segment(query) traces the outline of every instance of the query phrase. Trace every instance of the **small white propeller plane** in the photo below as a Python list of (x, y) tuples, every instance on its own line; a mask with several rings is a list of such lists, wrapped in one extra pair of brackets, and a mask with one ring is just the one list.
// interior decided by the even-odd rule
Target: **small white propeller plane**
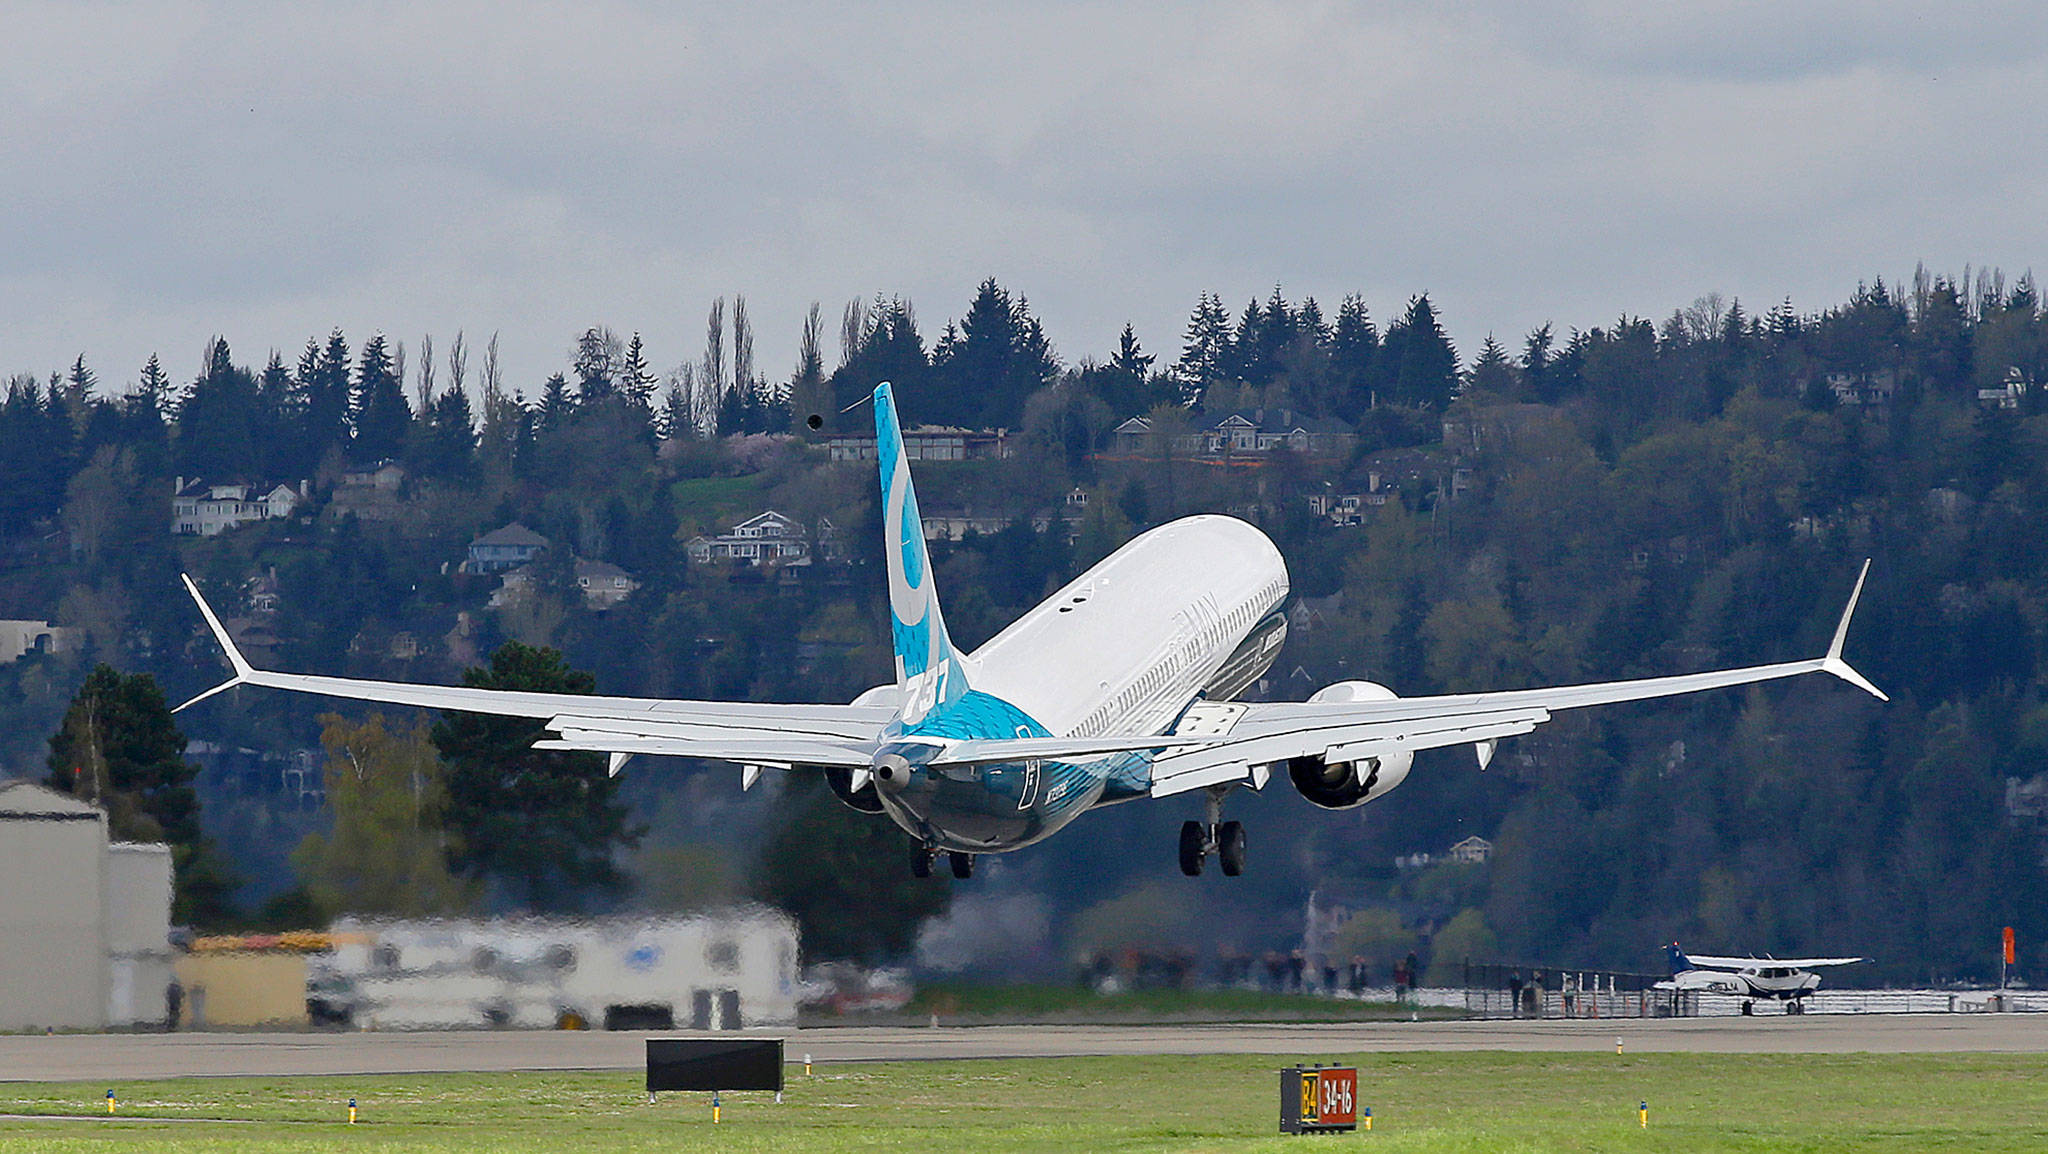
[(1743, 1013), (1749, 1012), (1750, 1000), (1785, 1000), (1787, 1013), (1803, 1013), (1802, 999), (1811, 995), (1821, 984), (1821, 977), (1811, 970), (1859, 963), (1868, 960), (1860, 957), (1788, 959), (1687, 955), (1675, 941), (1667, 948), (1672, 977), (1668, 982), (1658, 983), (1658, 988), (1719, 993), (1744, 998)]
[(913, 838), (912, 871), (925, 877), (942, 851), (956, 877), (971, 876), (975, 855), (1016, 850), (1046, 838), (1090, 808), (1199, 791), (1205, 798), (1205, 820), (1184, 822), (1179, 847), (1181, 869), (1194, 876), (1213, 852), (1226, 876), (1242, 873), (1247, 855), (1244, 828), (1221, 817), (1224, 798), (1238, 788), (1262, 789), (1279, 770), (1311, 804), (1345, 810), (1379, 798), (1406, 778), (1417, 750), (1471, 744), (1484, 769), (1502, 738), (1530, 732), (1560, 710), (1681, 694), (1825, 672), (1885, 699), (1841, 654), (1869, 565), (1865, 561), (1825, 656), (1762, 666), (1595, 684), (1401, 699), (1372, 681), (1339, 681), (1300, 703), (1241, 703), (1231, 700), (1270, 668), (1286, 635), (1289, 576), (1277, 548), (1257, 527), (1227, 516), (1190, 516), (1140, 534), (969, 654), (955, 649), (943, 621), (890, 385), (873, 390), (896, 678), (845, 705), (669, 700), (501, 691), (273, 672), (252, 667), (189, 578), (184, 582), (233, 668), (233, 678), (181, 707), (244, 684), (358, 700), (539, 719), (552, 734), (536, 747), (607, 753), (613, 774), (635, 753), (733, 762), (749, 788), (765, 769), (818, 772), (853, 810), (885, 814)]

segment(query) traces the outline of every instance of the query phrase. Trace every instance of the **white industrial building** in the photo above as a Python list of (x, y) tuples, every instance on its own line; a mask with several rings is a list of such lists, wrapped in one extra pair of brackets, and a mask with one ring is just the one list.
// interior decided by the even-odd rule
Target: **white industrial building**
[(585, 919), (416, 920), (336, 923), (332, 953), (311, 958), (308, 987), (323, 1016), (367, 1029), (512, 1028), (737, 1029), (796, 1020), (799, 949), (796, 926), (788, 915), (761, 906), (683, 917), (616, 917)]
[(19, 781), (0, 783), (0, 1030), (91, 1029), (163, 1023), (173, 964), (168, 942), (172, 876), (170, 853), (165, 845), (109, 843), (106, 814), (92, 805), (38, 785)]

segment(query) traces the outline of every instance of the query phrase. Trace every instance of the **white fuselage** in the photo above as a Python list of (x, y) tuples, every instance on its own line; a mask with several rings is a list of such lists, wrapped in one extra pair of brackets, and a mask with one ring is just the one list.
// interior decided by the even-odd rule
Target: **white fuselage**
[(1281, 553), (1259, 529), (1233, 517), (1205, 515), (1181, 519), (1136, 537), (1010, 625), (969, 657), (974, 688), (1010, 702), (1057, 736), (1095, 736), (1107, 733), (1162, 733), (1209, 682), (1251, 629), (1283, 602), (1290, 588)]
[[(1283, 559), (1261, 530), (1235, 518), (1209, 515), (1185, 518), (1142, 534), (1062, 588), (963, 660), (973, 692), (957, 714), (972, 719), (978, 730), (946, 736), (994, 739), (1029, 736), (1094, 737), (1109, 734), (1163, 735), (1216, 677), (1254, 628), (1283, 603), (1290, 589)], [(1046, 837), (1092, 805), (1142, 796), (1150, 782), (1150, 752), (1137, 751), (1065, 761), (1034, 760), (917, 771), (910, 782), (881, 792), (882, 807), (904, 829), (934, 848), (980, 853), (1017, 849)]]

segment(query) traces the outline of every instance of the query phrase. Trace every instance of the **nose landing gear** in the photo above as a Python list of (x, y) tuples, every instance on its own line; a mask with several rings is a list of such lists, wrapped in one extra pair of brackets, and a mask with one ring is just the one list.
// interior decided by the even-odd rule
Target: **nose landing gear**
[(1184, 875), (1192, 877), (1202, 874), (1208, 853), (1215, 852), (1224, 876), (1239, 877), (1244, 871), (1246, 860), (1246, 834), (1241, 822), (1220, 820), (1223, 791), (1211, 789), (1206, 798), (1206, 821), (1188, 821), (1183, 824), (1179, 840), (1179, 864)]

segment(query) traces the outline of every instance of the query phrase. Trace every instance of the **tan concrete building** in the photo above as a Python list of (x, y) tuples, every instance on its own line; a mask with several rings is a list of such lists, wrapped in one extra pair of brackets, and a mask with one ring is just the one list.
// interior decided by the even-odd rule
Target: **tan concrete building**
[(109, 843), (104, 812), (84, 802), (30, 782), (0, 783), (0, 1030), (92, 1029), (163, 1021), (170, 970), (168, 939), (171, 873), (167, 846)]

